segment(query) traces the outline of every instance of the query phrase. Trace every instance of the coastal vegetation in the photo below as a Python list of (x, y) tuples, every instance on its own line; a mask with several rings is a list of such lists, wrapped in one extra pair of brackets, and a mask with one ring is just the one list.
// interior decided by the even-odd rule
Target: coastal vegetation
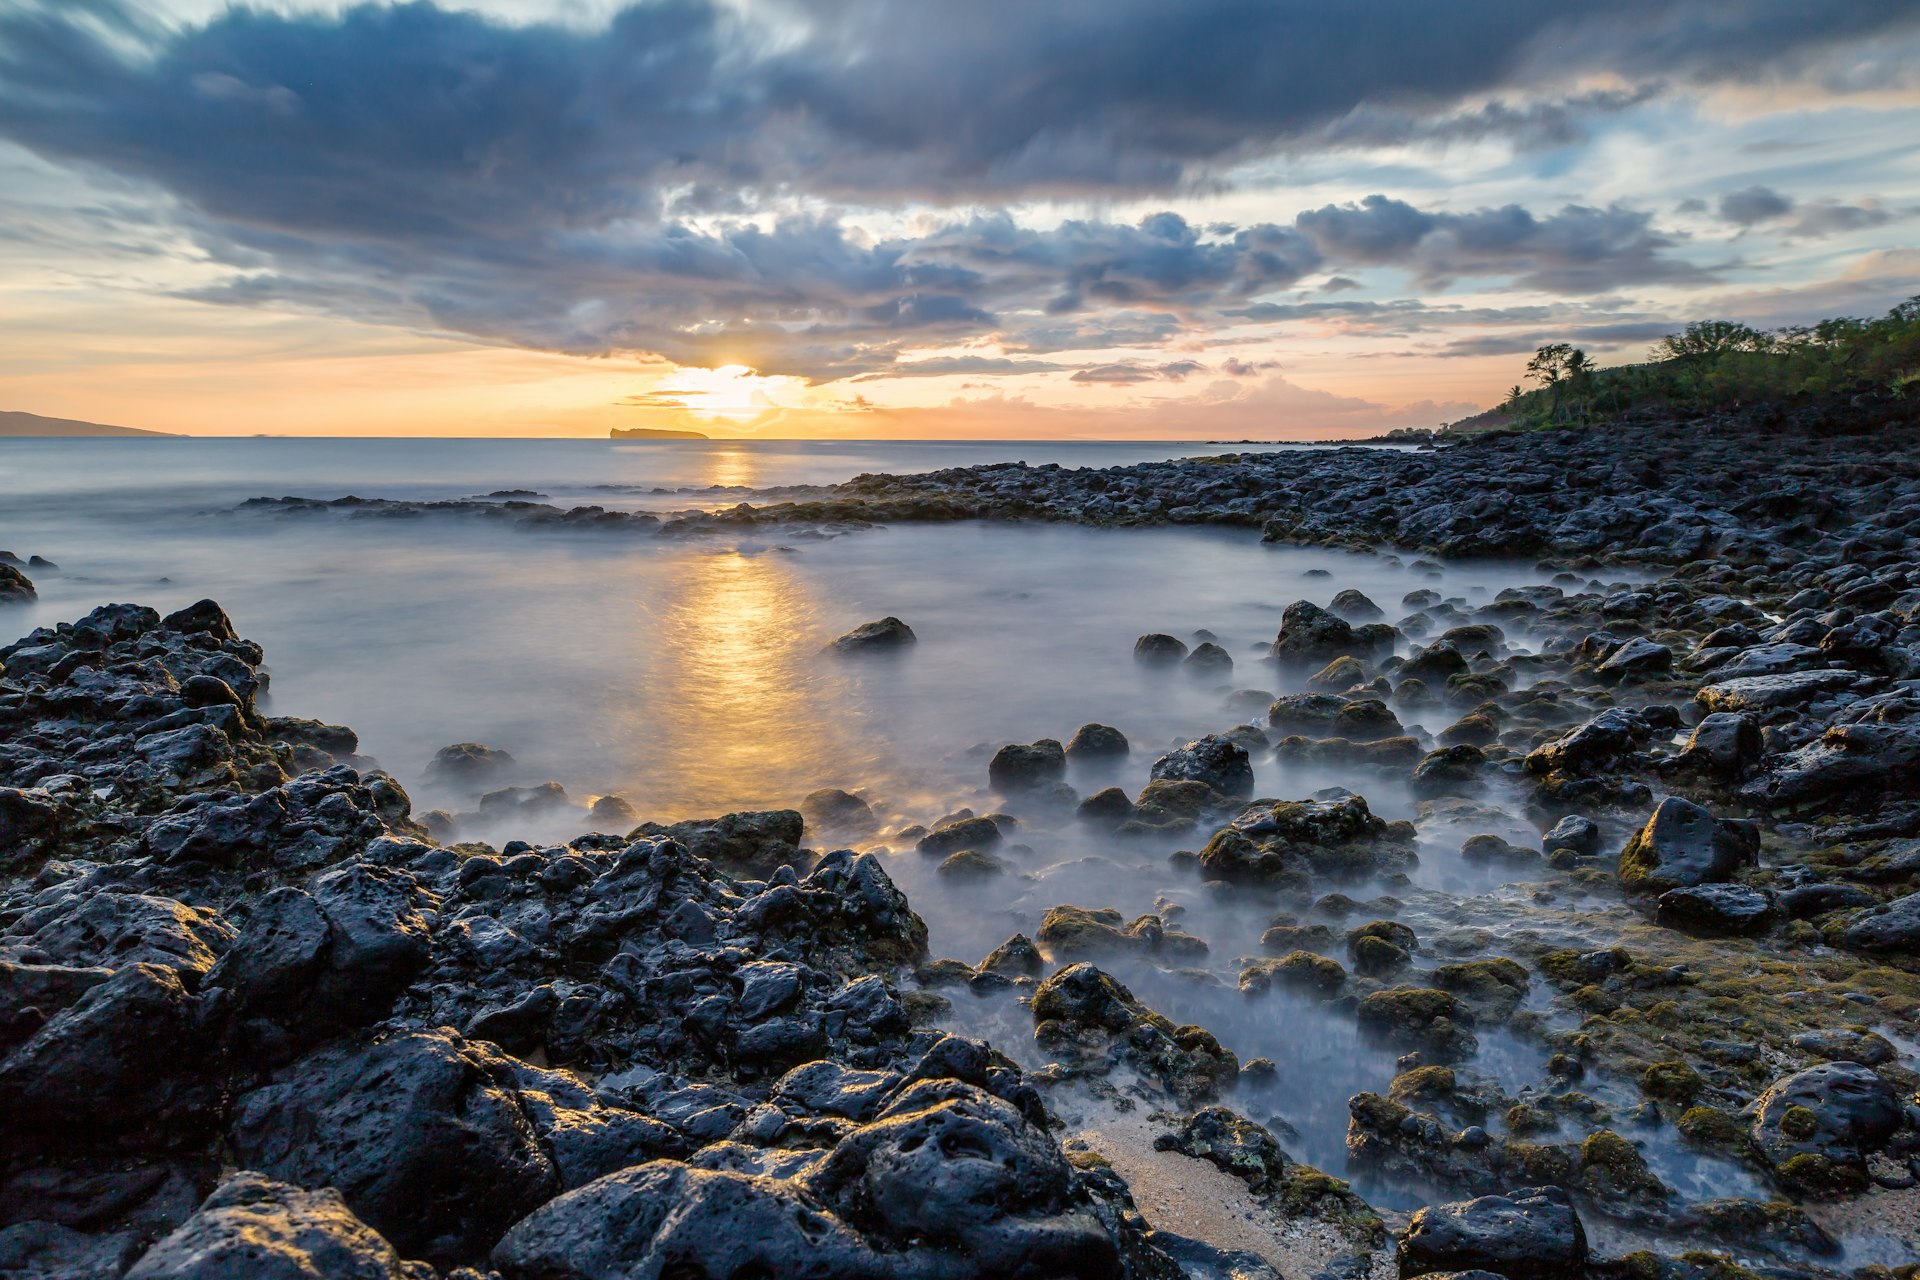
[(1766, 331), (1728, 320), (1702, 320), (1659, 340), (1645, 362), (1602, 368), (1577, 346), (1564, 342), (1542, 345), (1528, 362), (1523, 379), (1496, 410), (1450, 425), (1455, 432), (1499, 427), (1529, 429), (1585, 424), (1648, 413), (1695, 414), (1740, 410), (1765, 403), (1789, 408), (1850, 404), (1862, 397), (1908, 399), (1920, 383), (1920, 297), (1913, 297), (1876, 318), (1841, 317)]

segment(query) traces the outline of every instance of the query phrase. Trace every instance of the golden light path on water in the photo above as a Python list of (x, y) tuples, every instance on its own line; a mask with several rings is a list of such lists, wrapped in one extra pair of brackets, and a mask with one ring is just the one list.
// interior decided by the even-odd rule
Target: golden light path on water
[(651, 654), (635, 657), (645, 674), (634, 689), (633, 715), (644, 724), (640, 769), (634, 788), (636, 799), (650, 791), (647, 761), (674, 780), (653, 811), (670, 808), (676, 816), (705, 815), (750, 804), (787, 807), (812, 788), (852, 779), (867, 765), (858, 747), (859, 736), (834, 708), (846, 706), (853, 692), (845, 675), (820, 659), (827, 626), (815, 613), (817, 601), (777, 551), (746, 554), (728, 551), (694, 555), (662, 595), (637, 595), (634, 634), (658, 644)]

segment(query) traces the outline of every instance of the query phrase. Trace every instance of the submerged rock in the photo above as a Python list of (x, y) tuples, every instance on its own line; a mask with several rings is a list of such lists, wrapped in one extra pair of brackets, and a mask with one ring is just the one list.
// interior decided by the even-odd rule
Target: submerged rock
[(1214, 675), (1223, 676), (1231, 672), (1234, 665), (1231, 655), (1219, 645), (1209, 641), (1196, 646), (1185, 658), (1181, 665), (1188, 671), (1196, 675)]
[(1080, 726), (1066, 745), (1065, 754), (1071, 762), (1091, 762), (1115, 760), (1127, 757), (1131, 749), (1127, 739), (1119, 730), (1105, 725), (1091, 723)]
[(828, 647), (831, 651), (843, 654), (897, 650), (916, 643), (918, 638), (909, 625), (896, 617), (888, 616), (881, 619), (864, 623), (835, 639)]
[(455, 743), (437, 751), (427, 767), (426, 776), (430, 781), (474, 792), (479, 791), (512, 769), (516, 762), (510, 753), (478, 743)]
[(1145, 665), (1156, 666), (1169, 666), (1177, 664), (1187, 657), (1188, 647), (1176, 637), (1162, 633), (1151, 633), (1138, 638), (1133, 649), (1135, 659)]
[(871, 831), (878, 821), (870, 805), (857, 795), (837, 788), (823, 788), (811, 792), (802, 799), (799, 808), (805, 822), (827, 829), (855, 833)]
[(1067, 755), (1061, 744), (1055, 739), (1043, 739), (1030, 744), (1007, 744), (996, 752), (989, 764), (989, 785), (1002, 794), (1011, 794), (1036, 790), (1061, 780), (1066, 773)]

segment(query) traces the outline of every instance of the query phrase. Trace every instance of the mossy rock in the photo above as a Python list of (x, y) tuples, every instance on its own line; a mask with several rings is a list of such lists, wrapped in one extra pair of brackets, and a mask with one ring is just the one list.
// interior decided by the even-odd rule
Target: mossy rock
[(1831, 1199), (1861, 1194), (1867, 1190), (1870, 1181), (1863, 1171), (1817, 1153), (1801, 1153), (1774, 1167), (1774, 1178), (1786, 1191), (1810, 1199)]
[(1349, 948), (1357, 972), (1365, 976), (1381, 977), (1396, 973), (1410, 966), (1413, 957), (1399, 946), (1380, 937), (1368, 935), (1354, 939)]
[(1197, 959), (1208, 953), (1205, 941), (1168, 926), (1156, 915), (1141, 916), (1130, 922), (1114, 909), (1091, 909), (1065, 904), (1050, 909), (1036, 934), (1037, 940), (1057, 957), (1065, 958), (1096, 958), (1126, 954), (1155, 956), (1179, 962)]
[(1259, 960), (1242, 971), (1240, 990), (1253, 994), (1280, 987), (1325, 999), (1337, 994), (1346, 984), (1347, 974), (1338, 961), (1304, 950), (1295, 950), (1276, 960)]
[(1552, 1131), (1558, 1127), (1558, 1118), (1548, 1111), (1522, 1103), (1509, 1108), (1504, 1118), (1508, 1132), (1518, 1137), (1526, 1137)]
[(1332, 928), (1323, 924), (1276, 923), (1262, 934), (1261, 943), (1264, 950), (1286, 954), (1303, 949), (1323, 949), (1333, 946), (1336, 936)]
[(1135, 803), (1139, 808), (1160, 811), (1177, 818), (1196, 819), (1222, 805), (1227, 799), (1207, 783), (1195, 780), (1164, 780), (1149, 781), (1136, 798)]
[(1369, 994), (1358, 1005), (1358, 1020), (1362, 1031), (1396, 1046), (1430, 1052), (1447, 1061), (1470, 1056), (1478, 1047), (1472, 1031), (1473, 1017), (1470, 1010), (1452, 994), (1435, 989), (1397, 989)]
[(1411, 951), (1417, 946), (1417, 936), (1412, 928), (1398, 921), (1376, 920), (1349, 930), (1347, 937), (1350, 952), (1361, 939), (1371, 938), (1388, 942), (1405, 951)]
[(1656, 1100), (1680, 1104), (1689, 1104), (1707, 1088), (1706, 1081), (1693, 1067), (1683, 1061), (1669, 1060), (1651, 1064), (1644, 1070), (1639, 1081), (1642, 1092)]
[(920, 990), (902, 992), (899, 998), (910, 1024), (917, 1027), (930, 1025), (952, 1013), (952, 1004), (947, 998), (934, 992)]
[(1629, 1141), (1610, 1130), (1603, 1129), (1591, 1134), (1582, 1142), (1580, 1150), (1581, 1184), (1595, 1199), (1603, 1201), (1636, 1200), (1646, 1202), (1664, 1202), (1671, 1193), (1669, 1188), (1651, 1172), (1643, 1156)]
[(1457, 1079), (1453, 1069), (1443, 1066), (1431, 1065), (1414, 1068), (1396, 1075), (1389, 1089), (1389, 1096), (1400, 1103), (1451, 1098), (1457, 1087)]
[(1747, 1126), (1737, 1117), (1717, 1108), (1704, 1105), (1695, 1105), (1686, 1109), (1676, 1121), (1676, 1128), (1688, 1143), (1699, 1148), (1737, 1153), (1746, 1150), (1748, 1143)]
[(1526, 968), (1505, 956), (1439, 966), (1432, 972), (1431, 979), (1437, 988), (1453, 992), (1478, 1005), (1508, 1013), (1523, 1000), (1530, 986), (1530, 978)]
[(946, 878), (959, 881), (989, 879), (1005, 874), (1008, 865), (998, 857), (981, 851), (968, 849), (956, 852), (950, 855), (937, 866), (936, 873)]

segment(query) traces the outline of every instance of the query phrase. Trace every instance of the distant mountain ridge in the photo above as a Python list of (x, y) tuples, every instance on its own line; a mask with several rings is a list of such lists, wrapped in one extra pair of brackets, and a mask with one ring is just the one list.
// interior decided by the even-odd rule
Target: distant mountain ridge
[(0, 411), (0, 438), (53, 437), (161, 437), (180, 438), (178, 434), (44, 416), (21, 411)]

